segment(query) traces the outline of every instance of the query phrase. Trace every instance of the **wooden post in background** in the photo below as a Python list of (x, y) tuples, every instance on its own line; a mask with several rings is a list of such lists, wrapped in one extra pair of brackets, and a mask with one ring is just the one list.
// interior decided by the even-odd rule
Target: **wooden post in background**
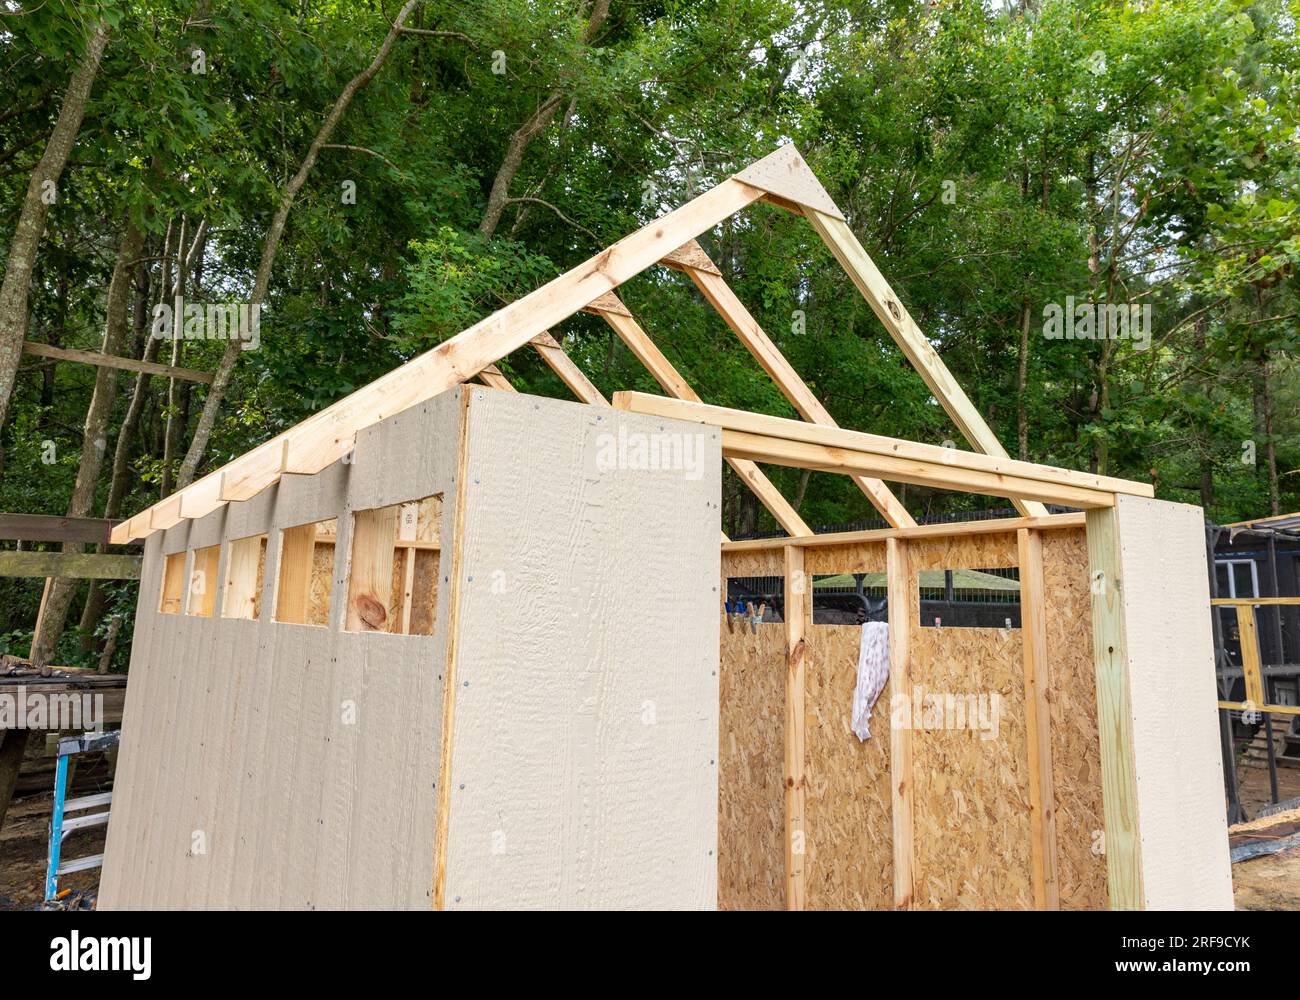
[(806, 806), (805, 709), (805, 622), (807, 617), (809, 594), (804, 569), (803, 547), (786, 545), (784, 549), (784, 613), (786, 636), (785, 733), (785, 861), (787, 910), (800, 911), (806, 908), (805, 874), (806, 846), (805, 810)]
[(914, 904), (912, 735), (910, 709), (903, 725), (898, 725), (894, 715), (895, 697), (902, 696), (910, 706), (912, 682), (910, 669), (911, 597), (906, 543), (896, 538), (886, 540), (890, 671), (890, 756), (894, 885), (894, 909), (907, 910)]
[(1262, 711), (1267, 701), (1264, 687), (1254, 606), (1244, 603), (1235, 608), (1238, 625), (1246, 703), (1252, 704), (1255, 711)]
[[(46, 607), (54, 578), (46, 577), (35, 623), (30, 648), (31, 654), (37, 650), (45, 622)], [(46, 663), (34, 664), (42, 670), (42, 674), (47, 674)]]

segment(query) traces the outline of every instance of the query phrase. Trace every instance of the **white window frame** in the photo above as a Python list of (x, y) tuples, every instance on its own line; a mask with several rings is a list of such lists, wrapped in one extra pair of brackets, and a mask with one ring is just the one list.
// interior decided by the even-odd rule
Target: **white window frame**
[[(1250, 559), (1227, 559), (1215, 558), (1216, 574), (1218, 566), (1225, 566), (1228, 570), (1227, 575), (1229, 594), (1219, 596), (1231, 598), (1246, 597), (1256, 598), (1260, 596), (1258, 569), (1257, 561)], [(1251, 570), (1251, 577), (1252, 593), (1240, 595), (1236, 592), (1236, 576), (1232, 569), (1233, 565), (1248, 564)]]

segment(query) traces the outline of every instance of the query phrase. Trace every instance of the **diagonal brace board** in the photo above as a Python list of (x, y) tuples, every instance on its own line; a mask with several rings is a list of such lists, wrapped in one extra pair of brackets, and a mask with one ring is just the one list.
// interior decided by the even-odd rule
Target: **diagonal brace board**
[[(611, 293), (603, 304), (611, 308), (598, 308), (594, 302), (589, 310), (601, 315), (666, 392), (677, 399), (699, 404), (700, 398), (622, 304)], [(790, 536), (806, 536), (814, 534), (766, 475), (751, 461), (739, 457), (725, 459)]]
[(544, 331), (529, 342), (545, 362), (577, 398), (591, 405), (608, 406), (608, 402), (600, 391), (590, 380), (550, 333)]
[[(726, 282), (716, 267), (696, 266), (699, 257), (712, 264), (697, 243), (693, 242), (676, 255), (673, 263), (688, 275), (706, 299), (722, 317), (803, 418), (812, 423), (833, 427), (838, 425)], [(911, 515), (883, 481), (855, 474), (852, 478), (891, 527), (910, 527), (917, 524)]]
[(495, 364), (490, 364), (478, 373), (478, 377), (483, 384), (489, 387), (503, 391), (515, 392), (517, 391), (512, 384)]
[(211, 385), (215, 377), (212, 373), (116, 356), (93, 351), (64, 348), (53, 345), (29, 341), (24, 341), (22, 353), (33, 356), (87, 364), (95, 366), (182, 379)]

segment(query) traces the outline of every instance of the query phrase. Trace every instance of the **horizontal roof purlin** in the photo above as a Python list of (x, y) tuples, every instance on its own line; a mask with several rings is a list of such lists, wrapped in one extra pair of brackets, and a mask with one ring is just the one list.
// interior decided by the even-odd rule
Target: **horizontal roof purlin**
[(822, 533), (799, 538), (777, 537), (734, 540), (723, 544), (723, 552), (739, 552), (781, 549), (786, 546), (809, 547), (835, 546), (878, 542), (883, 544), (889, 538), (902, 539), (944, 538), (961, 535), (1014, 533), (1020, 529), (1047, 530), (1070, 529), (1084, 529), (1086, 515), (1082, 512), (1047, 514), (1040, 517), (1015, 517), (956, 522), (948, 521), (902, 528), (891, 527)]
[(679, 401), (640, 392), (616, 392), (613, 405), (620, 409), (718, 426), (724, 430), (724, 449), (752, 460), (847, 472), (871, 468), (886, 479), (917, 482), (991, 495), (1020, 496), (1077, 506), (1108, 506), (1115, 492), (1151, 498), (1155, 490), (1147, 484), (1006, 458), (920, 443), (722, 407)]

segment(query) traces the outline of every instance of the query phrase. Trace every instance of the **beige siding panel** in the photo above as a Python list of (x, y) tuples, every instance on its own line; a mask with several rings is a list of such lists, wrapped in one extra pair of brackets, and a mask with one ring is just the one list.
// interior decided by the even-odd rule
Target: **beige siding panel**
[[(716, 905), (720, 443), (716, 429), (517, 395), (470, 389), (469, 453), (454, 714), (445, 908), (710, 908)], [(696, 469), (598, 468), (621, 434), (670, 435), (699, 449)]]

